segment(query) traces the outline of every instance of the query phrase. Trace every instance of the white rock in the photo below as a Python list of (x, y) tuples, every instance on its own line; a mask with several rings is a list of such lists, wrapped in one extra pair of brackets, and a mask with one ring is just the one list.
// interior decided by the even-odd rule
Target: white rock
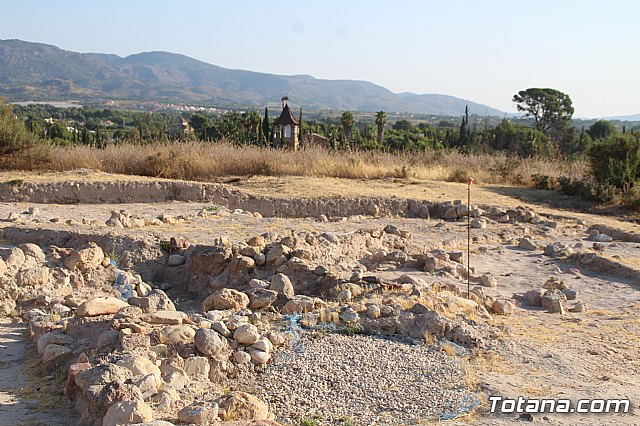
[(244, 324), (239, 327), (234, 331), (233, 338), (238, 342), (242, 344), (250, 345), (256, 342), (260, 336), (259, 332), (255, 326), (251, 324)]

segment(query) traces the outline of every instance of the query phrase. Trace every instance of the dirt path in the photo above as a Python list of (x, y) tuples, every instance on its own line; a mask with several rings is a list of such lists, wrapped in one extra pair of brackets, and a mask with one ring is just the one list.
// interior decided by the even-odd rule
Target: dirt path
[[(12, 323), (8, 318), (0, 318), (0, 425), (15, 426), (75, 425), (78, 417), (71, 408), (60, 408), (50, 409), (46, 408), (46, 401), (39, 397), (40, 385), (48, 380), (31, 378), (26, 369), (29, 362), (28, 353), (29, 342), (25, 336), (26, 330), (26, 325), (21, 323)], [(46, 396), (51, 399), (51, 394)]]

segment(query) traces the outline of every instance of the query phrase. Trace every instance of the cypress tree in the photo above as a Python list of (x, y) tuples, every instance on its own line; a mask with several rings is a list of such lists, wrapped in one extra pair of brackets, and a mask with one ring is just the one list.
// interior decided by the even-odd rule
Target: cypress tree
[(269, 143), (271, 139), (271, 135), (268, 107), (265, 107), (263, 123), (262, 124), (262, 132), (266, 140), (264, 142), (265, 145)]
[(302, 108), (300, 108), (299, 117), (299, 143), (301, 147), (303, 144), (304, 135), (303, 134), (303, 123)]

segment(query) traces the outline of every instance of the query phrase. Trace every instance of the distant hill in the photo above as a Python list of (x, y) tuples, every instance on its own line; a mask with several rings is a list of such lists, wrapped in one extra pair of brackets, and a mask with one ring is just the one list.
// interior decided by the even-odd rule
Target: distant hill
[(640, 114), (636, 114), (634, 115), (620, 116), (606, 117), (602, 119), (613, 121), (615, 120), (622, 121), (640, 121)]
[(307, 75), (285, 76), (224, 68), (199, 61), (183, 55), (164, 52), (146, 52), (122, 58), (116, 55), (90, 53), (86, 54), (62, 50), (54, 46), (17, 40), (0, 40), (0, 95), (13, 101), (36, 100), (95, 99), (149, 100), (176, 102), (206, 102), (215, 105), (261, 106), (278, 101), (285, 94), (297, 105), (310, 109), (334, 109), (338, 110), (404, 112), (440, 115), (462, 115), (467, 104), (472, 114), (501, 116), (505, 113), (491, 107), (451, 96), (435, 94), (394, 93), (383, 87), (364, 81), (317, 79)]

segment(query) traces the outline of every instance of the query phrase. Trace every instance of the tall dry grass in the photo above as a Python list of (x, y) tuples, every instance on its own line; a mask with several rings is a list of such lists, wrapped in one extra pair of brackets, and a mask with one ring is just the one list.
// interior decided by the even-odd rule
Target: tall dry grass
[(226, 176), (262, 175), (355, 178), (378, 178), (385, 177), (414, 178), (427, 180), (464, 181), (470, 174), (480, 183), (503, 183), (521, 185), (531, 185), (533, 175), (538, 174), (554, 177), (565, 176), (581, 180), (588, 172), (586, 163), (560, 160), (520, 159), (509, 157), (503, 154), (489, 155), (465, 155), (455, 152), (439, 152), (433, 151), (393, 153), (365, 151), (347, 152), (336, 152), (314, 147), (296, 151), (250, 146), (238, 146), (228, 143), (182, 142), (172, 142), (142, 145), (130, 144), (113, 145), (103, 149), (80, 146), (51, 148), (50, 162), (15, 164), (19, 169), (63, 171), (85, 168), (114, 173), (203, 181)]

